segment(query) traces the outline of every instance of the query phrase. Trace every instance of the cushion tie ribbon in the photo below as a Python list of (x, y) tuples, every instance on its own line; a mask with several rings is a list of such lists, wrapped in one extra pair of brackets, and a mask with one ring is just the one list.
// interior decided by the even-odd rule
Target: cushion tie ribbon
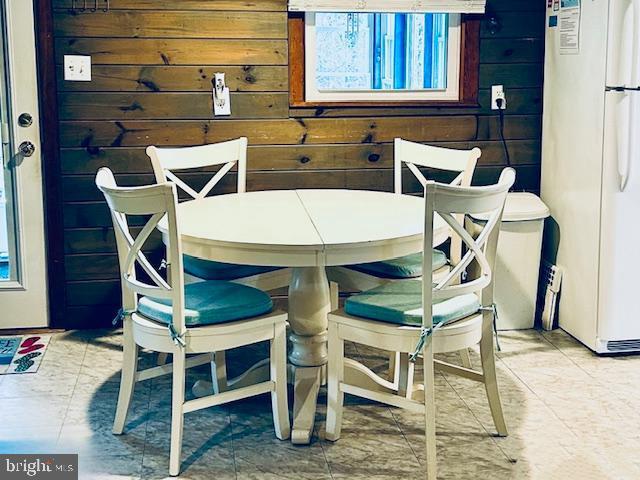
[[(459, 320), (452, 320), (450, 321), (444, 321), (437, 324), (430, 328), (422, 327), (419, 339), (414, 351), (410, 354), (409, 359), (412, 363), (415, 363), (417, 359), (422, 352), (426, 343), (433, 335), (435, 331), (450, 323), (452, 323)], [(481, 306), (479, 310), (482, 311), (490, 311), (493, 315), (493, 325), (496, 338), (496, 345), (499, 352), (501, 349), (498, 341), (497, 326), (497, 320), (498, 316), (497, 307), (494, 302), (491, 306)]]
[(124, 317), (129, 316), (137, 310), (133, 309), (126, 309), (120, 308), (116, 314), (116, 315), (112, 321), (112, 326), (116, 326), (122, 321)]
[(498, 318), (498, 310), (497, 305), (494, 303), (487, 307), (481, 307), (480, 311), (491, 311), (493, 315), (493, 326), (495, 337), (497, 351), (501, 351), (501, 348), (499, 342), (497, 326)]
[(169, 333), (174, 344), (183, 348), (187, 345), (184, 339), (184, 334), (180, 336), (171, 322), (168, 326)]
[[(187, 345), (184, 339), (184, 335), (179, 335), (171, 322), (168, 326), (168, 330), (172, 340), (177, 346), (184, 348)], [(112, 322), (112, 325), (116, 326), (124, 317), (129, 316), (137, 311), (134, 309), (126, 309), (120, 308)]]

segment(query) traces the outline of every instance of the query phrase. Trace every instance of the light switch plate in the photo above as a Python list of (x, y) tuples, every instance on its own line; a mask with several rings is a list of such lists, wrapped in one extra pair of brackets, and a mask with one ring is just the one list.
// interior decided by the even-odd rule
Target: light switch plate
[(82, 55), (64, 55), (64, 79), (67, 81), (91, 81), (91, 57)]

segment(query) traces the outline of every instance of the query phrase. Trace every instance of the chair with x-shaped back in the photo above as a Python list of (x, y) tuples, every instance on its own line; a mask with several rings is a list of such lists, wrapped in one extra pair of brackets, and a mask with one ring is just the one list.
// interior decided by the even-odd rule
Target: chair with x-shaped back
[[(394, 142), (394, 193), (403, 195), (403, 169), (405, 165), (423, 187), (427, 184), (427, 179), (420, 168), (427, 168), (429, 173), (440, 172), (450, 172), (455, 175), (450, 185), (469, 186), (482, 151), (478, 147), (467, 150), (431, 146), (396, 138)], [(422, 252), (388, 260), (343, 267), (331, 267), (328, 271), (329, 278), (341, 288), (352, 291), (365, 291), (388, 283), (419, 279), (422, 275)], [(459, 238), (454, 235), (450, 237), (449, 258), (441, 249), (431, 248), (433, 268), (437, 279), (448, 272), (451, 266), (459, 262), (462, 252), (462, 244)], [(390, 353), (389, 376), (398, 382), (400, 365), (406, 365), (406, 359), (401, 359), (399, 352)], [(463, 367), (471, 368), (471, 361), (468, 351), (462, 350), (460, 354)]]
[[(146, 152), (151, 161), (157, 183), (173, 182), (196, 202), (207, 197), (226, 174), (236, 167), (237, 183), (237, 193), (244, 193), (246, 188), (247, 153), (248, 140), (244, 137), (219, 143), (188, 147), (162, 148), (151, 146), (147, 147)], [(230, 264), (184, 255), (183, 260), (186, 282), (209, 280), (225, 280), (258, 288), (267, 291), (288, 286), (291, 278), (291, 268), (285, 268)], [(223, 352), (215, 353), (212, 366), (214, 390), (223, 390), (227, 387), (225, 358)], [(211, 177), (199, 191), (177, 174), (196, 170), (200, 175), (209, 172), (211, 167), (222, 166)], [(215, 222), (215, 217), (207, 221)], [(166, 259), (169, 264), (172, 260)]]
[[(175, 185), (167, 182), (155, 185), (136, 187), (118, 187), (110, 170), (102, 167), (97, 174), (95, 182), (104, 195), (110, 209), (116, 238), (121, 276), (123, 311), (123, 362), (119, 395), (113, 429), (113, 434), (122, 434), (128, 410), (136, 382), (172, 373), (173, 377), (169, 474), (174, 476), (179, 474), (184, 414), (189, 412), (265, 393), (270, 391), (276, 436), (280, 439), (287, 439), (290, 433), (287, 398), (286, 347), (286, 313), (274, 311), (270, 296), (254, 287), (218, 280), (198, 282), (185, 285), (182, 264), (182, 250), (179, 226), (176, 217), (177, 198)], [(191, 400), (185, 401), (185, 368), (208, 362), (212, 351), (223, 351), (263, 341), (270, 341), (270, 380)], [(164, 277), (156, 271), (142, 251), (151, 235), (160, 223), (164, 222), (166, 249), (174, 263)], [(138, 371), (139, 347), (172, 355), (172, 363)], [(133, 235), (127, 223), (130, 216), (150, 217), (137, 236)], [(187, 354), (201, 354), (188, 358)], [(137, 276), (137, 270), (145, 274)]]
[[(242, 137), (237, 139), (219, 143), (189, 147), (161, 148), (154, 146), (147, 147), (146, 152), (151, 161), (157, 184), (169, 181), (174, 183), (194, 200), (201, 200), (208, 196), (216, 185), (236, 166), (236, 177), (237, 193), (244, 193), (246, 189), (247, 149), (248, 143), (247, 138)], [(231, 264), (206, 260), (186, 255), (183, 260), (187, 279), (206, 280), (226, 280), (253, 286), (268, 291), (289, 285), (291, 271), (286, 268)], [(178, 176), (177, 174), (195, 170), (201, 175), (208, 173), (208, 168), (222, 166), (206, 183), (199, 191)]]
[[(427, 480), (436, 479), (434, 368), (484, 384), (494, 422), (499, 435), (507, 435), (497, 383), (494, 353), (493, 323), (495, 311), (493, 303), (494, 268), (499, 229), (507, 193), (514, 183), (515, 173), (513, 169), (505, 169), (496, 185), (477, 187), (463, 187), (427, 182), (425, 186), (424, 248), (427, 252), (432, 246), (434, 213), (440, 215), (466, 248), (464, 255), (445, 277), (435, 280), (433, 264), (428, 257), (423, 259), (423, 274), (422, 279), (388, 283), (348, 298), (343, 309), (329, 313), (328, 348), (330, 352), (328, 366), (328, 405), (325, 437), (333, 442), (340, 437), (343, 411), (343, 396), (347, 393), (426, 414)], [(404, 369), (398, 383), (386, 380), (355, 360), (344, 357), (344, 341), (406, 354), (412, 367)], [(459, 351), (480, 344), (482, 371), (478, 371), (435, 359), (433, 354)], [(481, 213), (488, 215), (488, 219), (478, 232), (468, 233), (463, 218)], [(421, 357), (424, 365), (424, 390), (412, 387), (413, 363)], [(347, 364), (350, 374), (345, 375)]]

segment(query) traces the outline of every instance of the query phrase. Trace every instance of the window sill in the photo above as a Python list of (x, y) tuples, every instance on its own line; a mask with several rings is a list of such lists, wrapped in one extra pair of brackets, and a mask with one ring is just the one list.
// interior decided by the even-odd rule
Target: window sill
[(369, 107), (373, 108), (380, 107), (435, 107), (470, 108), (478, 108), (480, 104), (476, 101), (442, 100), (444, 101), (430, 100), (376, 101), (354, 101), (344, 102), (300, 101), (290, 100), (290, 108), (321, 107), (335, 108), (350, 107)]

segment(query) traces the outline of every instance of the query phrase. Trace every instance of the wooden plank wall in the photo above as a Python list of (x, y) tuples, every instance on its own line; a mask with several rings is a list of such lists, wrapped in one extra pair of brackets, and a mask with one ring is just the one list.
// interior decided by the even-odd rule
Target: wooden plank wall
[[(481, 146), (483, 152), (475, 183), (493, 181), (505, 163), (496, 118), (489, 109), (490, 85), (504, 83), (508, 99), (505, 132), (512, 160), (518, 171), (518, 188), (536, 191), (539, 187), (544, 2), (537, 0), (489, 0), (489, 9), (497, 14), (503, 26), (494, 36), (482, 26), (479, 108), (288, 108), (287, 21), (286, 0), (110, 0), (110, 12), (70, 12), (71, 0), (54, 0), (56, 62), (58, 66), (58, 99), (64, 211), (66, 312), (64, 328), (107, 326), (118, 306), (119, 290), (114, 240), (106, 207), (93, 183), (96, 169), (107, 164), (124, 185), (152, 182), (150, 165), (144, 153), (144, 146), (203, 144), (247, 135), (250, 141), (248, 190), (306, 187), (339, 187), (390, 190), (392, 185), (392, 139), (399, 136), (411, 140), (462, 147)], [(216, 71), (224, 71), (232, 94), (233, 116), (212, 121), (211, 78)], [(65, 54), (84, 54), (93, 56), (92, 82), (64, 82), (61, 65)], [(230, 189), (234, 179), (229, 177), (220, 190)]]

